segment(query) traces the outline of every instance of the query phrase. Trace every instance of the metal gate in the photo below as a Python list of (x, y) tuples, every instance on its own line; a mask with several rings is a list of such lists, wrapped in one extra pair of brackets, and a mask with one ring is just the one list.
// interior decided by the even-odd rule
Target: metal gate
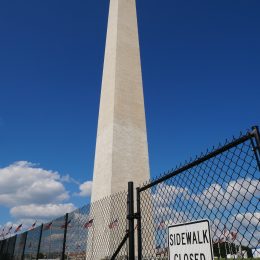
[(259, 201), (260, 195), (260, 165), (259, 161), (260, 153), (260, 136), (257, 126), (238, 138), (219, 146), (189, 162), (180, 166), (171, 172), (137, 188), (137, 214), (129, 214), (130, 224), (130, 236), (132, 236), (132, 249), (134, 253), (134, 233), (133, 219), (137, 218), (138, 259), (168, 259), (167, 238), (167, 226), (175, 224), (188, 222), (201, 219), (208, 219), (211, 223), (214, 257), (219, 258), (246, 258), (251, 259), (259, 246), (260, 236), (260, 205)]

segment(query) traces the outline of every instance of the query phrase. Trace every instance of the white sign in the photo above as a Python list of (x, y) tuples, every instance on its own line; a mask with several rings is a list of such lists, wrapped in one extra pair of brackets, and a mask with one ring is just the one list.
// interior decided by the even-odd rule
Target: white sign
[(199, 220), (199, 221), (182, 224), (173, 225), (168, 227), (168, 236), (169, 258), (171, 260), (214, 260), (213, 252), (212, 247), (212, 242), (210, 232), (209, 220)]

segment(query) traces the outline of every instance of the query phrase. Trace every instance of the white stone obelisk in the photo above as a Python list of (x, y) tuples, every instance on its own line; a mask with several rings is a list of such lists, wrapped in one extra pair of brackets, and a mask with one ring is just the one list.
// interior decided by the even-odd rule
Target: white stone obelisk
[(93, 202), (119, 191), (126, 190), (128, 181), (133, 181), (136, 186), (149, 179), (150, 175), (149, 170), (148, 147), (147, 138), (143, 91), (139, 44), (136, 8), (135, 0), (110, 0), (110, 5), (107, 34), (100, 104), (96, 145), (92, 194), (91, 201)]
[[(117, 209), (118, 205), (113, 200), (113, 198), (104, 205), (105, 214), (99, 207), (95, 206), (99, 200), (116, 193), (127, 189), (128, 182), (133, 181), (136, 186), (141, 184), (150, 178), (145, 113), (143, 91), (139, 44), (136, 8), (136, 4), (135, 0), (110, 0), (110, 5), (107, 34), (100, 103), (94, 168), (93, 183), (91, 201), (93, 206), (89, 217), (94, 219), (95, 229), (90, 230), (90, 234), (87, 243), (86, 259), (100, 259), (109, 258), (121, 241), (120, 236), (113, 236), (112, 232), (117, 232), (108, 229), (107, 226), (115, 217), (115, 211), (120, 226), (126, 224), (126, 202), (124, 211)], [(124, 236), (124, 232), (120, 235)]]

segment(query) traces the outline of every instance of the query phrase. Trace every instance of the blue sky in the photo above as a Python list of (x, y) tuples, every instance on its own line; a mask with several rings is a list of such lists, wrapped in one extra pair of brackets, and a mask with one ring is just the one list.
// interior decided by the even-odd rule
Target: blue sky
[[(80, 184), (92, 179), (96, 132), (109, 1), (84, 0), (72, 1), (37, 1), (33, 0), (21, 1), (0, 1), (0, 174), (4, 176), (13, 173), (13, 180), (0, 179), (0, 183), (7, 189), (4, 199), (0, 200), (0, 224), (5, 224), (8, 220), (15, 221), (47, 216), (20, 215), (23, 209), (17, 207), (23, 205), (60, 205), (58, 212), (80, 206), (90, 201), (88, 194), (80, 194)], [(141, 54), (148, 135), (151, 175), (155, 176), (226, 138), (260, 122), (260, 107), (259, 103), (260, 89), (260, 18), (259, 14), (260, 4), (258, 0), (243, 1), (233, 0), (205, 1), (137, 0)], [(51, 182), (55, 201), (52, 201), (37, 190), (30, 195), (39, 196), (37, 201), (25, 201), (17, 191), (23, 187), (16, 183), (17, 171), (27, 172), (27, 182), (34, 180), (34, 174)]]

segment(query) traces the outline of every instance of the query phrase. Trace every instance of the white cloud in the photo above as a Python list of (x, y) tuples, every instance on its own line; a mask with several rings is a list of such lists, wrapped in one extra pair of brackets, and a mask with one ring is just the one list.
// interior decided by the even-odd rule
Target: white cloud
[(202, 204), (207, 208), (209, 209), (218, 208), (222, 205), (226, 204), (226, 199), (223, 203), (224, 195), (225, 197), (225, 192), (222, 187), (218, 184), (212, 184), (209, 188), (204, 190), (201, 195), (194, 195), (194, 194), (191, 196), (197, 203)]
[(164, 222), (170, 224), (183, 223), (188, 221), (192, 219), (192, 216), (188, 213), (190, 212), (185, 212), (179, 211), (170, 207), (157, 207), (154, 209), (156, 213), (156, 217), (155, 218), (161, 221), (162, 220), (166, 221)]
[(233, 182), (232, 180), (226, 188), (225, 199), (227, 201), (232, 205), (235, 202), (241, 203), (245, 202), (249, 202), (253, 197), (257, 197), (256, 198), (260, 196), (260, 181), (248, 178), (245, 179), (241, 178)]
[[(38, 165), (25, 161), (18, 161), (4, 168), (0, 168), (0, 205), (2, 205), (10, 208), (10, 213), (14, 220), (13, 222), (14, 226), (23, 223), (23, 227), (30, 227), (36, 219), (40, 223), (64, 215), (65, 213), (73, 211), (75, 208), (72, 203), (65, 203), (63, 202), (69, 199), (69, 194), (62, 182), (71, 182), (75, 183), (76, 181), (68, 175), (62, 176), (57, 172), (40, 168)], [(6, 224), (3, 226), (7, 226), (7, 222)]]
[(56, 172), (51, 171), (42, 169), (31, 163), (25, 161), (21, 161), (11, 164), (10, 166), (0, 169), (0, 204), (10, 207), (13, 206), (28, 204), (41, 204), (59, 202), (69, 198), (68, 193), (63, 185), (60, 180), (60, 175)]
[(13, 217), (20, 218), (35, 218), (37, 219), (42, 218), (55, 218), (63, 215), (66, 213), (72, 212), (75, 208), (73, 204), (69, 203), (65, 204), (52, 204), (38, 205), (34, 204), (18, 206), (12, 208), (10, 212)]
[(230, 217), (229, 222), (232, 223), (232, 228), (238, 231), (237, 241), (243, 245), (247, 245), (251, 247), (257, 247), (259, 243), (260, 231), (260, 211), (252, 213), (253, 212), (240, 213)]
[(256, 198), (260, 196), (260, 181), (258, 180), (247, 178), (239, 178), (239, 179), (232, 181), (225, 185), (221, 186), (215, 183), (198, 195), (191, 195), (192, 198), (199, 204), (209, 209), (224, 207), (227, 209), (234, 207), (234, 203), (238, 203), (246, 207), (254, 196)]
[(248, 213), (240, 213), (232, 217), (231, 220), (234, 226), (238, 229), (241, 224), (244, 228), (250, 228), (250, 226), (256, 227), (260, 227), (260, 212), (256, 212), (252, 213), (250, 212), (246, 212)]
[(61, 182), (69, 183), (73, 183), (77, 185), (80, 185), (80, 183), (69, 175), (70, 174), (65, 174), (67, 175), (61, 176), (60, 181), (61, 179)]
[(260, 226), (260, 214), (257, 210), (257, 201), (260, 195), (260, 180), (253, 179), (246, 177), (248, 178), (240, 178), (221, 185), (217, 183), (213, 183), (198, 194), (192, 194), (191, 191), (184, 187), (180, 187), (172, 185), (161, 184), (157, 185), (155, 192), (152, 196), (153, 206), (155, 218), (160, 222), (162, 218), (165, 222), (174, 223), (186, 222), (195, 218), (210, 218), (212, 225), (211, 224), (214, 239), (218, 239), (223, 235), (223, 231), (228, 230), (225, 232), (238, 232), (237, 241), (238, 241), (245, 245), (256, 245), (257, 240), (256, 239), (260, 234), (259, 228)]
[[(212, 230), (214, 239), (218, 239), (223, 236), (224, 229), (227, 237), (231, 231), (238, 232), (236, 242), (253, 247), (255, 247), (259, 241), (257, 239), (260, 234), (259, 228), (260, 226), (259, 218), (260, 220), (260, 214), (257, 210), (256, 201), (260, 195), (260, 181), (255, 179), (247, 178), (241, 178), (231, 181), (221, 186), (216, 183), (213, 184), (199, 194), (192, 194), (191, 197), (201, 207), (201, 211), (205, 214), (210, 214), (214, 208), (218, 213), (212, 221)], [(234, 216), (229, 214), (233, 213), (237, 212)]]
[(170, 204), (174, 204), (174, 203), (178, 196), (182, 196), (183, 198), (188, 199), (189, 197), (189, 193), (187, 188), (184, 188), (172, 185), (168, 185), (164, 183), (159, 183), (161, 184), (158, 184), (155, 192), (152, 196), (152, 200), (155, 206), (160, 206), (164, 205), (165, 206)]
[(83, 197), (86, 197), (91, 196), (92, 188), (92, 181), (87, 181), (83, 183), (79, 186), (80, 192), (76, 194)]

